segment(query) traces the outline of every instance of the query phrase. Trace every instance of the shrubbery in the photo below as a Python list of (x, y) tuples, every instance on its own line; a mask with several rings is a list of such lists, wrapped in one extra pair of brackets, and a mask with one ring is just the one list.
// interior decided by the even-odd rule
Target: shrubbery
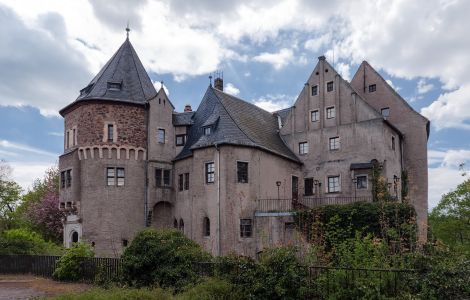
[(56, 255), (61, 253), (62, 251), (61, 247), (55, 244), (50, 242), (46, 242), (38, 233), (31, 231), (27, 229), (22, 228), (20, 229), (13, 229), (5, 231), (0, 235), (0, 255)]
[(79, 243), (75, 243), (71, 248), (67, 249), (64, 255), (58, 260), (56, 268), (53, 274), (53, 277), (58, 280), (69, 281), (76, 281), (84, 277), (84, 271), (83, 258), (91, 257), (95, 256), (92, 247), (85, 243), (81, 242)]
[(147, 229), (139, 233), (135, 238), (131, 244), (125, 251), (122, 257), (123, 269), (123, 278), (126, 283), (132, 286), (156, 286), (172, 288), (179, 290), (188, 285), (196, 283), (198, 279), (198, 275), (191, 265), (195, 262), (209, 261), (212, 257), (201, 248), (198, 244), (186, 237), (179, 231), (170, 229), (160, 230)]

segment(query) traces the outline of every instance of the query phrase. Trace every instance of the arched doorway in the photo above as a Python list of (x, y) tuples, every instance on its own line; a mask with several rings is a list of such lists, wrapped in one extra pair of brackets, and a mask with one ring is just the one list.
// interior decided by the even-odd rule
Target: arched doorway
[(153, 207), (152, 226), (158, 228), (169, 228), (173, 227), (173, 206), (172, 204), (168, 202), (162, 201), (163, 202), (159, 202)]
[(79, 237), (78, 232), (74, 231), (73, 230), (71, 237), (71, 243), (78, 243), (79, 239)]

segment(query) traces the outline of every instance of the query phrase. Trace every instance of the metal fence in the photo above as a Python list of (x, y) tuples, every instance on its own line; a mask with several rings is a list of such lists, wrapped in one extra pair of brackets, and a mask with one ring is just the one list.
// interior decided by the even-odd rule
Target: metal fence
[[(29, 274), (51, 278), (57, 266), (57, 263), (61, 256), (43, 256), (21, 255), (0, 255), (0, 274)], [(81, 276), (80, 281), (85, 282), (93, 282), (97, 280), (104, 281), (109, 281), (118, 277), (121, 270), (121, 259), (118, 258), (82, 257), (78, 259), (81, 267)]]
[(358, 202), (372, 202), (372, 196), (365, 196), (351, 197), (342, 196), (338, 197), (303, 197), (297, 200), (293, 199), (256, 199), (256, 212), (288, 212), (312, 208), (324, 205), (346, 204)]

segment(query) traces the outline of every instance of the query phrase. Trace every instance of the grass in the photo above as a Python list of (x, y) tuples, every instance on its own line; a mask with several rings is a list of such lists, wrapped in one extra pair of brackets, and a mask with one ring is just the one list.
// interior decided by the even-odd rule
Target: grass
[(50, 298), (46, 299), (63, 300), (170, 300), (174, 299), (171, 293), (162, 289), (140, 289), (118, 288), (105, 289), (99, 288), (95, 288), (90, 290), (83, 293), (77, 294), (73, 293), (69, 294), (65, 294)]

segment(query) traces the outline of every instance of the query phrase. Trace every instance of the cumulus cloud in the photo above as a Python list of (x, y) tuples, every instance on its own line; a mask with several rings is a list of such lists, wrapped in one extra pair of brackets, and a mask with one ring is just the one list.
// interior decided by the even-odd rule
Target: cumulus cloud
[(140, 11), (147, 2), (147, 0), (135, 0), (131, 1), (125, 0), (113, 0), (111, 4), (108, 0), (89, 0), (93, 8), (93, 10), (97, 18), (107, 25), (113, 30), (122, 32), (122, 30), (128, 21), (131, 28), (140, 30), (142, 26), (140, 15)]
[(417, 86), (417, 90), (418, 94), (425, 94), (430, 91), (434, 88), (434, 85), (430, 83), (427, 83), (425, 79), (422, 78), (418, 81)]
[(326, 33), (316, 38), (307, 40), (304, 45), (305, 49), (309, 50), (316, 53), (323, 47), (324, 47), (330, 44), (331, 40), (331, 35), (330, 33)]
[(170, 93), (166, 85), (160, 81), (153, 81), (152, 79), (152, 82), (157, 92), (158, 91), (162, 88), (162, 85), (165, 92), (169, 97)]
[(268, 94), (252, 101), (252, 103), (261, 108), (270, 112), (272, 112), (286, 108), (290, 107), (292, 105), (294, 97), (282, 94), (278, 94), (274, 95)]
[(278, 52), (274, 53), (272, 53), (264, 52), (254, 57), (253, 58), (254, 61), (259, 62), (271, 64), (276, 70), (279, 70), (286, 66), (292, 61), (294, 57), (294, 53), (291, 49), (283, 48)]
[(237, 88), (231, 83), (227, 83), (224, 88), (224, 91), (228, 94), (235, 96), (237, 96), (240, 92), (241, 91)]

